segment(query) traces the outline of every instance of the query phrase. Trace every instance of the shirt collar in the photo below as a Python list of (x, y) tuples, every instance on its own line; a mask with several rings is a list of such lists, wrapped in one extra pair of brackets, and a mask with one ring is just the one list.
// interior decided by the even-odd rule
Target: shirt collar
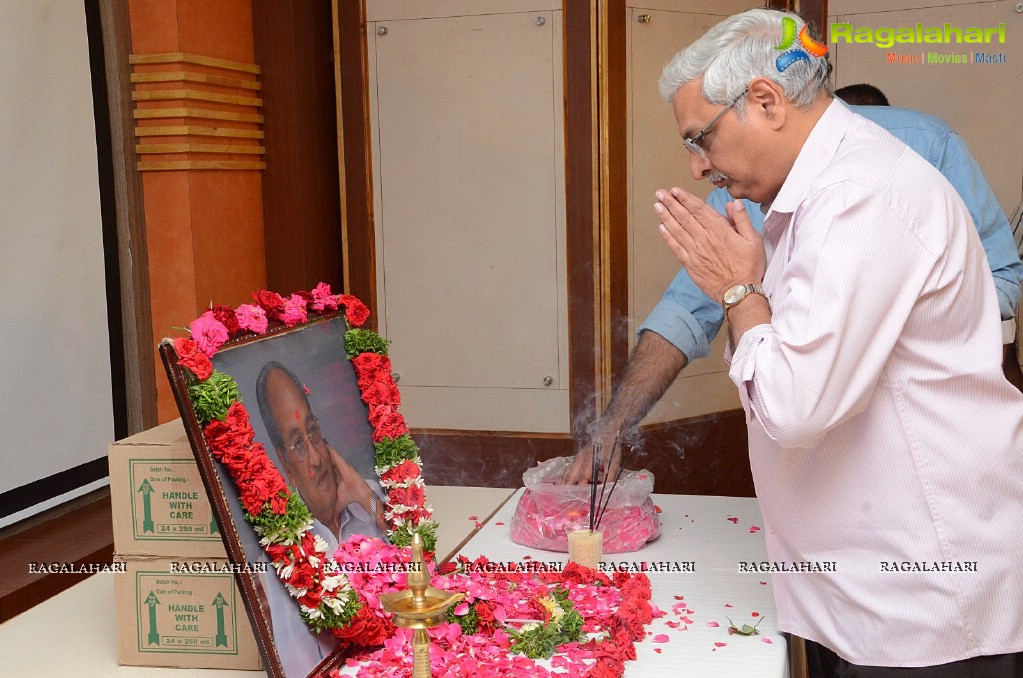
[(844, 104), (835, 98), (817, 122), (807, 138), (775, 199), (772, 203), (767, 214), (778, 213), (789, 215), (794, 212), (809, 190), (811, 183), (831, 162), (855, 115)]

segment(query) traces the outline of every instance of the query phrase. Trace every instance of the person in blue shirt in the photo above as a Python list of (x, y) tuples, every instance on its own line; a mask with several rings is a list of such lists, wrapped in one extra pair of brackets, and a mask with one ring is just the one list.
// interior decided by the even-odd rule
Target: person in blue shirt
[[(595, 426), (592, 438), (579, 452), (564, 477), (565, 483), (588, 483), (591, 474), (592, 442), (599, 440), (604, 451), (610, 449), (616, 433), (637, 425), (689, 362), (710, 355), (709, 346), (723, 323), (723, 312), (720, 300), (712, 300), (698, 288), (683, 267), (669, 285), (662, 298), (639, 328), (639, 341), (604, 413)], [(1009, 223), (982, 171), (960, 136), (941, 120), (925, 113), (889, 106), (881, 91), (868, 85), (856, 85), (837, 90), (834, 94), (845, 101), (875, 103), (880, 105), (853, 105), (850, 109), (886, 129), (940, 170), (958, 192), (968, 208), (985, 250), (997, 292), (1002, 320), (1013, 318), (1019, 299), (1023, 268)], [(723, 187), (710, 192), (706, 203), (723, 214), (731, 197)], [(759, 205), (744, 199), (746, 210), (758, 232), (762, 231), (764, 215)], [(617, 465), (615, 458), (609, 471), (613, 474)]]

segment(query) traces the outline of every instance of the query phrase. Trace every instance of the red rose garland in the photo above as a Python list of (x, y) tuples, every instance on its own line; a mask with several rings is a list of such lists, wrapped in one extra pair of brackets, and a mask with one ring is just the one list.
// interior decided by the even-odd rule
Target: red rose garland
[[(298, 602), (304, 619), (317, 630), (328, 630), (342, 638), (357, 638), (368, 622), (360, 610), (365, 601), (352, 591), (346, 576), (323, 569), (329, 558), (326, 543), (311, 533), (312, 517), (302, 500), (288, 489), (285, 479), (269, 459), (262, 444), (255, 441), (247, 410), (237, 398), (237, 386), (230, 376), (214, 371), (210, 358), (229, 339), (246, 333), (265, 334), (271, 320), (289, 326), (308, 320), (308, 313), (332, 313), (343, 307), (349, 326), (359, 329), (369, 317), (369, 309), (353, 295), (333, 295), (328, 284), (320, 283), (310, 292), (296, 292), (287, 298), (266, 289), (252, 294), (256, 305), (214, 306), (189, 325), (192, 337), (173, 340), (179, 364), (196, 378), (188, 392), (203, 429), (203, 435), (214, 457), (224, 465), (237, 487), (247, 520), (252, 523), (280, 579)], [(390, 491), (384, 510), (394, 543), (409, 543), (413, 532), (420, 532), (429, 551), (433, 549), (436, 527), (425, 501), (418, 451), (397, 408), (400, 398), (386, 356), (373, 351), (386, 351), (386, 341), (366, 329), (346, 334), (373, 348), (366, 354), (357, 351), (354, 360), (363, 397), (369, 409), (382, 487)], [(360, 370), (358, 366), (372, 366), (371, 370)]]

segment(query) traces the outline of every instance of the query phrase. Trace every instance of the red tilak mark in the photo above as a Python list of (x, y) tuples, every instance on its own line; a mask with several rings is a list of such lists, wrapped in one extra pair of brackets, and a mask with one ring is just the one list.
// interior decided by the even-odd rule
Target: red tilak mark
[(314, 478), (315, 474), (314, 470), (310, 469), (309, 474), (309, 478), (312, 479)]
[(300, 414), (298, 410), (296, 409), (294, 412), (294, 418), (297, 420), (301, 419), (300, 418)]

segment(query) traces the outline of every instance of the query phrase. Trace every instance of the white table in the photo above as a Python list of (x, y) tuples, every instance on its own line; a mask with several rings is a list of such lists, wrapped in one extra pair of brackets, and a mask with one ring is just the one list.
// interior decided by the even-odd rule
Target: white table
[[(626, 676), (639, 678), (674, 677), (681, 675), (720, 678), (786, 678), (789, 674), (786, 642), (777, 631), (770, 575), (754, 573), (739, 573), (739, 561), (763, 562), (767, 559), (762, 530), (762, 519), (756, 499), (678, 495), (653, 495), (655, 503), (661, 510), (662, 535), (637, 553), (605, 556), (604, 562), (634, 561), (690, 563), (695, 572), (649, 573), (654, 603), (669, 614), (652, 622), (646, 641), (637, 644), (637, 661), (626, 663)], [(511, 542), (510, 526), (521, 489), (461, 551), (470, 558), (482, 555), (495, 562), (520, 562), (526, 554), (539, 561), (565, 561), (566, 554), (527, 548)], [(740, 626), (764, 618), (755, 636), (728, 635), (728, 615)], [(684, 602), (684, 608), (675, 608), (694, 623), (686, 625), (672, 607)], [(660, 644), (649, 642), (657, 634), (666, 634), (670, 641)], [(678, 628), (671, 628), (666, 622), (680, 622)]]
[[(749, 532), (750, 525), (762, 526), (756, 500), (736, 498), (655, 495), (655, 501), (662, 509), (662, 538), (632, 556), (614, 556), (614, 560), (694, 562), (695, 573), (650, 574), (655, 603), (669, 613), (649, 626), (652, 635), (664, 633), (671, 639), (666, 644), (651, 644), (650, 639), (637, 645), (638, 661), (627, 663), (627, 677), (670, 676), (785, 678), (788, 674), (785, 643), (775, 632), (775, 616), (768, 575), (737, 573), (738, 561), (761, 561), (766, 558), (762, 532)], [(251, 671), (152, 668), (117, 665), (117, 624), (114, 611), (114, 574), (97, 574), (0, 626), (0, 654), (5, 660), (3, 675), (36, 678), (67, 675), (82, 678), (173, 678), (180, 676), (203, 678), (250, 678), (265, 674)], [(543, 560), (564, 560), (564, 555), (525, 548), (510, 542), (509, 528), (517, 497), (512, 497), (477, 533), (476, 523), (483, 523), (512, 491), (486, 488), (428, 487), (428, 496), (440, 525), (437, 553), (441, 556), (456, 548), (467, 556), (485, 555), (492, 560), (520, 560), (526, 553)], [(727, 613), (739, 624), (751, 622), (753, 610), (764, 616), (760, 637), (727, 636)], [(688, 631), (670, 628), (665, 622), (681, 620), (671, 607), (682, 601), (691, 610)], [(716, 628), (706, 626), (711, 620), (721, 624)], [(715, 649), (714, 642), (723, 642), (727, 645)], [(458, 549), (465, 539), (475, 533), (471, 540)], [(674, 600), (674, 595), (684, 595), (684, 601)]]

